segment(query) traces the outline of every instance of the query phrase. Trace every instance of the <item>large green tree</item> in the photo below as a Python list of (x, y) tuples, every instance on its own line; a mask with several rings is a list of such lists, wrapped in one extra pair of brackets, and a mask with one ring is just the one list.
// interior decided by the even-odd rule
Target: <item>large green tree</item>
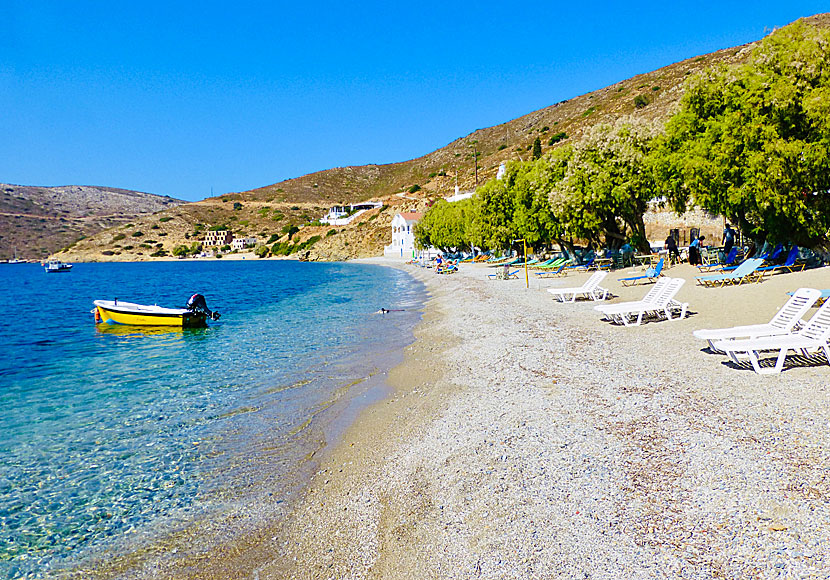
[(550, 195), (552, 210), (570, 238), (589, 240), (601, 245), (618, 246), (629, 236), (634, 245), (644, 250), (648, 247), (643, 216), (655, 194), (654, 175), (651, 156), (657, 130), (650, 124), (623, 120), (614, 125), (602, 124), (594, 126), (580, 142), (573, 146), (569, 154), (563, 153), (549, 158), (550, 163), (560, 166), (565, 165), (561, 180), (553, 182)]
[(791, 241), (808, 247), (827, 246), (830, 221), (830, 31), (798, 22), (768, 36), (753, 49), (749, 62), (741, 66), (712, 68), (690, 80), (681, 103), (681, 109), (668, 123), (664, 142), (656, 164), (662, 188), (675, 208), (680, 212), (693, 203), (711, 212), (724, 215), (745, 233), (758, 240)]

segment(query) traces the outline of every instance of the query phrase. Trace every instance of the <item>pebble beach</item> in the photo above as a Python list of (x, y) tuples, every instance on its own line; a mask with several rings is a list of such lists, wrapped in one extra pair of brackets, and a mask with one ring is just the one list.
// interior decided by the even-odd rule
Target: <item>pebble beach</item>
[[(536, 279), (488, 280), (489, 268), (463, 264), (459, 273), (443, 277), (414, 266), (402, 266), (427, 285), (431, 296), (404, 363), (389, 374), (395, 394), (364, 412), (320, 469), (285, 529), (271, 539), (278, 558), (254, 571), (261, 578), (829, 578), (830, 570), (830, 369), (822, 357), (812, 364), (796, 361), (779, 375), (757, 376), (748, 365), (739, 368), (692, 336), (694, 329), (767, 322), (786, 299), (786, 293), (799, 287), (830, 288), (830, 272), (827, 268), (768, 277), (762, 283), (722, 288), (704, 288), (694, 284), (695, 268), (678, 264), (666, 275), (688, 279), (677, 298), (691, 305), (686, 319), (625, 328), (601, 321), (592, 301), (558, 304), (545, 288), (580, 285), (590, 274), (577, 272), (565, 278)], [(618, 270), (605, 279), (615, 302), (641, 298), (649, 286), (623, 287), (616, 279), (630, 273)]]

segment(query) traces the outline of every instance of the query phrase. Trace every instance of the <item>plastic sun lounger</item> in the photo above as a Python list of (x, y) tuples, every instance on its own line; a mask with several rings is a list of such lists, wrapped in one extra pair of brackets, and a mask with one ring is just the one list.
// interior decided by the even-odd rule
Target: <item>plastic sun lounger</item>
[(549, 277), (554, 277), (558, 276), (567, 275), (567, 261), (565, 261), (556, 268), (554, 269), (546, 269), (539, 271), (534, 272), (535, 275), (540, 278)]
[[(830, 363), (830, 310), (830, 300), (825, 302), (803, 328), (796, 332), (785, 335), (762, 337), (754, 339), (736, 340), (727, 340), (716, 342), (714, 348), (726, 353), (732, 361), (740, 364), (740, 357), (748, 357), (756, 374), (775, 374), (780, 373), (790, 350), (800, 351), (801, 355), (808, 358), (812, 357), (823, 352), (829, 365)], [(760, 352), (778, 350), (775, 366), (762, 368), (760, 364)]]
[(754, 258), (746, 260), (742, 263), (734, 270), (727, 273), (705, 276), (695, 277), (698, 283), (705, 286), (713, 286), (717, 285), (722, 286), (726, 284), (741, 284), (754, 278), (760, 280), (762, 276), (756, 273), (756, 271), (764, 261), (760, 258)]
[(654, 282), (661, 276), (664, 263), (664, 258), (660, 258), (657, 265), (653, 270), (647, 271), (644, 275), (629, 277), (618, 279), (625, 286), (631, 285), (636, 283), (640, 280), (644, 280), (647, 282)]
[(791, 272), (798, 270), (800, 271), (804, 269), (807, 263), (796, 263), (799, 255), (798, 247), (794, 246), (789, 252), (786, 260), (783, 264), (766, 266), (758, 268), (758, 272), (764, 275), (768, 273), (772, 275), (778, 270), (787, 270)]
[(502, 267), (508, 265), (513, 265), (520, 261), (521, 258), (514, 258), (504, 261), (500, 261), (494, 262), (488, 265), (488, 267)]
[(735, 262), (737, 255), (737, 248), (733, 247), (725, 258), (723, 263), (718, 263), (702, 264), (698, 266), (699, 271), (704, 272), (709, 272), (715, 269), (721, 270), (727, 267)]
[[(821, 306), (824, 302), (830, 298), (830, 289), (825, 289), (820, 291), (820, 295), (814, 305), (817, 306)], [(791, 296), (795, 293), (789, 291), (787, 294)]]
[[(679, 278), (661, 278), (641, 301), (598, 306), (594, 308), (603, 313), (604, 318), (615, 323), (631, 326), (640, 325), (645, 316), (654, 314), (660, 317), (664, 315), (668, 321), (684, 319), (688, 308), (688, 303), (681, 303), (673, 299), (686, 280)], [(671, 316), (674, 311), (679, 311), (679, 315), (675, 317)]]
[(555, 296), (555, 298), (561, 302), (575, 302), (578, 295), (582, 295), (593, 300), (604, 300), (607, 296), (608, 290), (599, 286), (600, 282), (607, 276), (607, 272), (599, 271), (593, 274), (581, 287), (575, 288), (549, 288), (548, 291)]
[[(517, 279), (518, 275), (521, 270), (516, 270), (508, 273), (506, 278), (504, 279)], [(498, 279), (499, 275), (499, 273), (495, 273), (491, 274), (488, 274), (488, 279)]]
[(741, 338), (752, 339), (767, 336), (784, 335), (792, 332), (793, 328), (800, 323), (802, 318), (806, 313), (821, 296), (821, 291), (810, 288), (800, 288), (792, 294), (790, 299), (778, 311), (768, 323), (762, 324), (749, 325), (718, 329), (703, 329), (692, 332), (694, 336), (700, 339), (707, 340), (711, 349), (716, 350), (715, 345), (716, 341)]
[(551, 260), (549, 264), (543, 265), (541, 264), (534, 266), (535, 269), (544, 270), (558, 269), (560, 266), (569, 262), (568, 258), (561, 257)]

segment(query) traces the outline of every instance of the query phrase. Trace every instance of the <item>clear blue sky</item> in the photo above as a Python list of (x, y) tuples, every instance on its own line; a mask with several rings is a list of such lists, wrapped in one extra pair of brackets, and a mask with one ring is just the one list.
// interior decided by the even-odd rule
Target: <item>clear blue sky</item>
[(690, 57), (762, 38), (768, 30), (828, 9), (825, 1), (686, 2), (679, 8), (672, 2), (484, 2), (317, 2), (235, 2), (0, 0), (0, 182), (30, 185), (107, 185), (195, 200), (214, 194), (250, 189), (329, 167), (394, 162), (421, 156), (479, 128), (498, 124), (551, 104)]

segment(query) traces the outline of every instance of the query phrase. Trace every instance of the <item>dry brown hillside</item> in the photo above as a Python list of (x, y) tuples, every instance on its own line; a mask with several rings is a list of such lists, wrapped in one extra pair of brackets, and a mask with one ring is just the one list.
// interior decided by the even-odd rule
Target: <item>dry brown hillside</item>
[[(245, 192), (229, 194), (167, 210), (158, 215), (142, 218), (120, 231), (128, 239), (115, 240), (117, 232), (106, 232), (79, 243), (62, 257), (69, 259), (143, 259), (160, 249), (170, 253), (177, 244), (190, 243), (206, 228), (226, 225), (237, 235), (252, 235), (263, 241), (276, 239), (287, 225), (306, 225), (294, 240), (304, 240), (314, 236), (322, 237), (308, 252), (309, 259), (341, 259), (365, 255), (378, 255), (392, 238), (388, 224), (396, 211), (424, 208), (428, 199), (451, 195), (457, 182), (463, 191), (476, 186), (476, 168), (473, 158), (473, 146), (478, 153), (478, 184), (494, 176), (501, 161), (529, 158), (533, 141), (539, 136), (545, 151), (578, 139), (587, 128), (600, 122), (611, 122), (624, 116), (654, 120), (667, 119), (678, 106), (685, 80), (693, 74), (717, 63), (730, 64), (744, 61), (751, 48), (750, 44), (688, 59), (620, 82), (608, 87), (555, 104), (499, 125), (478, 130), (422, 157), (394, 164), (333, 168)], [(320, 228), (306, 224), (324, 215), (327, 206), (369, 200), (382, 200), (388, 207), (351, 225), (337, 228)], [(830, 13), (804, 18), (809, 24), (830, 27)], [(413, 194), (407, 192), (415, 186), (421, 188)]]
[(41, 187), (0, 184), (0, 259), (9, 259), (15, 252), (19, 258), (32, 259), (41, 259), (85, 236), (90, 236), (107, 229), (124, 223), (138, 215), (151, 214), (186, 202), (168, 197), (106, 187), (82, 186)]

